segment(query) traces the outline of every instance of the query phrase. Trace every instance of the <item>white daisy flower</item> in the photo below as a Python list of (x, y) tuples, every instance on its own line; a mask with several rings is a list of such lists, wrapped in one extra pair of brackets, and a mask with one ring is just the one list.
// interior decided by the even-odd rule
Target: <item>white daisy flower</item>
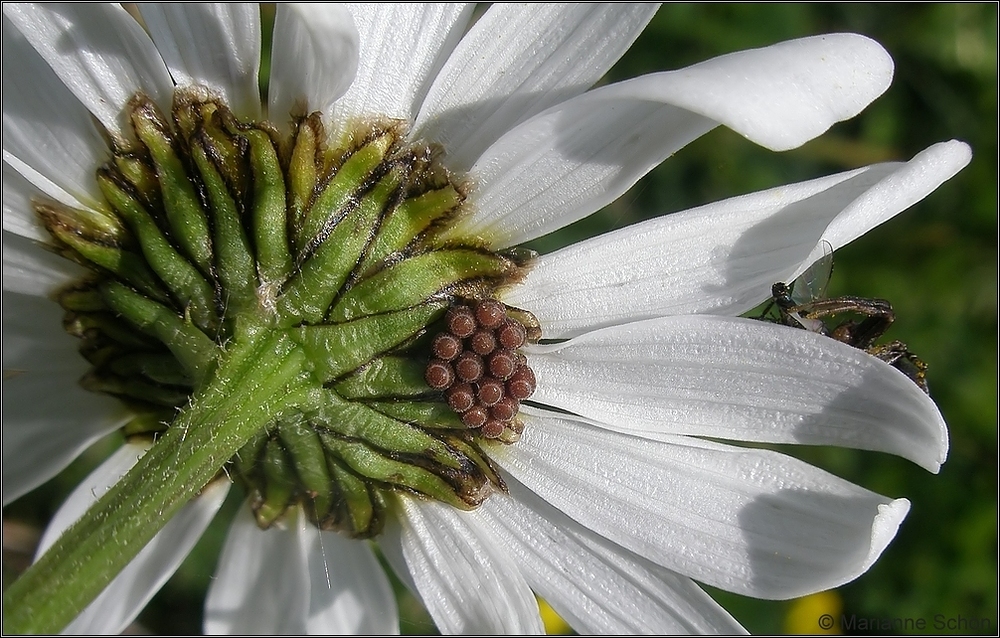
[[(899, 370), (865, 352), (816, 333), (738, 317), (768, 297), (773, 282), (793, 280), (830, 247), (840, 247), (920, 200), (970, 161), (962, 142), (939, 143), (905, 163), (881, 164), (718, 202), (621, 229), (539, 257), (516, 247), (579, 220), (615, 200), (653, 167), (719, 123), (772, 150), (791, 149), (858, 113), (888, 87), (893, 63), (881, 46), (859, 35), (840, 34), (800, 39), (591, 89), (640, 33), (656, 7), (644, 5), (494, 5), (472, 24), (472, 5), (278, 6), (265, 102), (258, 93), (261, 28), (257, 5), (139, 5), (143, 26), (118, 5), (3, 5), (4, 503), (47, 481), (94, 441), (120, 428), (132, 438), (72, 494), (44, 535), (41, 561), (5, 595), (5, 628), (116, 633), (131, 621), (186, 555), (236, 482), (249, 496), (233, 523), (206, 604), (207, 633), (389, 633), (399, 631), (393, 595), (369, 537), (446, 633), (540, 633), (537, 592), (581, 633), (739, 632), (743, 629), (694, 582), (760, 598), (789, 598), (838, 586), (866, 572), (892, 539), (910, 503), (871, 492), (778, 452), (719, 441), (832, 445), (895, 453), (935, 473), (947, 455), (947, 429), (933, 401)], [(125, 570), (90, 579), (85, 562), (126, 564)]]

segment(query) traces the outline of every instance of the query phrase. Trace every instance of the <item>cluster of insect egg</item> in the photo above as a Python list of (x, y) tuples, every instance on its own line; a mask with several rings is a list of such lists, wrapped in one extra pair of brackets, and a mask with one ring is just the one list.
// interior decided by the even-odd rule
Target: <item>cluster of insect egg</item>
[(450, 407), (458, 413), (466, 426), (478, 430), (485, 438), (498, 438), (508, 428), (518, 435), (523, 427), (516, 418), (521, 402), (532, 395), (536, 386), (534, 374), (527, 366), (523, 355), (517, 351), (526, 342), (526, 330), (520, 322), (507, 316), (504, 305), (494, 300), (483, 300), (470, 305), (457, 305), (450, 308), (445, 318), (446, 330), (435, 336), (432, 347), (434, 357), (427, 365), (425, 379), (432, 388), (442, 390)]

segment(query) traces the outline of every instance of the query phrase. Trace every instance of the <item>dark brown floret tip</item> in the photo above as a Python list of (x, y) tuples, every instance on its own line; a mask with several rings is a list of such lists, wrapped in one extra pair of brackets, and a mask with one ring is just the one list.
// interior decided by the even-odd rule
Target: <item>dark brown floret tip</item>
[(431, 348), (434, 357), (428, 364), (425, 375), (428, 384), (434, 389), (444, 391), (444, 397), (451, 409), (460, 415), (463, 424), (486, 438), (508, 443), (515, 442), (524, 428), (517, 416), (521, 401), (533, 395), (536, 382), (524, 356), (517, 350), (527, 342), (528, 331), (522, 321), (527, 313), (514, 309), (509, 313), (503, 304), (493, 298), (466, 304), (458, 304), (449, 309), (444, 320), (445, 330), (434, 337)]

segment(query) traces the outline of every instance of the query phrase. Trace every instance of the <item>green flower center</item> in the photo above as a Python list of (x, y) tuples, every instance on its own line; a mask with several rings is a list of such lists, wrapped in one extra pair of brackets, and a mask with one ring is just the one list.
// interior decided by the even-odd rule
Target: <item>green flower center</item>
[[(287, 136), (268, 122), (245, 122), (201, 89), (177, 90), (168, 120), (146, 96), (137, 95), (127, 108), (135, 140), (113, 140), (110, 161), (96, 172), (106, 206), (83, 211), (45, 202), (35, 206), (59, 253), (89, 268), (90, 276), (59, 293), (67, 331), (82, 339), (81, 352), (93, 366), (82, 382), (86, 388), (121, 397), (137, 414), (124, 428), (127, 435), (152, 435), (166, 429), (209, 387), (246, 394), (271, 392), (260, 404), (277, 407), (259, 419), (264, 424), (227, 464), (226, 472), (247, 489), (259, 525), (267, 527), (300, 504), (318, 526), (363, 538), (380, 532), (390, 492), (405, 491), (470, 509), (504, 485), (484, 450), (491, 444), (515, 442), (522, 427), (517, 418), (518, 403), (532, 394), (535, 381), (517, 348), (540, 335), (531, 314), (496, 302), (497, 289), (521, 279), (532, 255), (516, 251), (494, 252), (478, 239), (443, 239), (452, 222), (466, 213), (466, 184), (441, 166), (439, 147), (407, 144), (399, 122), (359, 122), (345, 139), (330, 142), (318, 113), (294, 120)], [(295, 379), (294, 399), (282, 400), (282, 390), (281, 379)], [(271, 364), (282, 373), (273, 384), (259, 380)]]

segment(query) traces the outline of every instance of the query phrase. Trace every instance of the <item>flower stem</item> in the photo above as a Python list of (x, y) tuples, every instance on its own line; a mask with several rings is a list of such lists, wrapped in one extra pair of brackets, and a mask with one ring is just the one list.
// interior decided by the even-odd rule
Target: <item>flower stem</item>
[(285, 332), (258, 323), (238, 327), (218, 365), (167, 431), (138, 462), (136, 466), (59, 538), (57, 542), (4, 593), (3, 633), (56, 633), (87, 607), (184, 504), (197, 495), (249, 439), (287, 411), (308, 402), (316, 387), (303, 351)]

